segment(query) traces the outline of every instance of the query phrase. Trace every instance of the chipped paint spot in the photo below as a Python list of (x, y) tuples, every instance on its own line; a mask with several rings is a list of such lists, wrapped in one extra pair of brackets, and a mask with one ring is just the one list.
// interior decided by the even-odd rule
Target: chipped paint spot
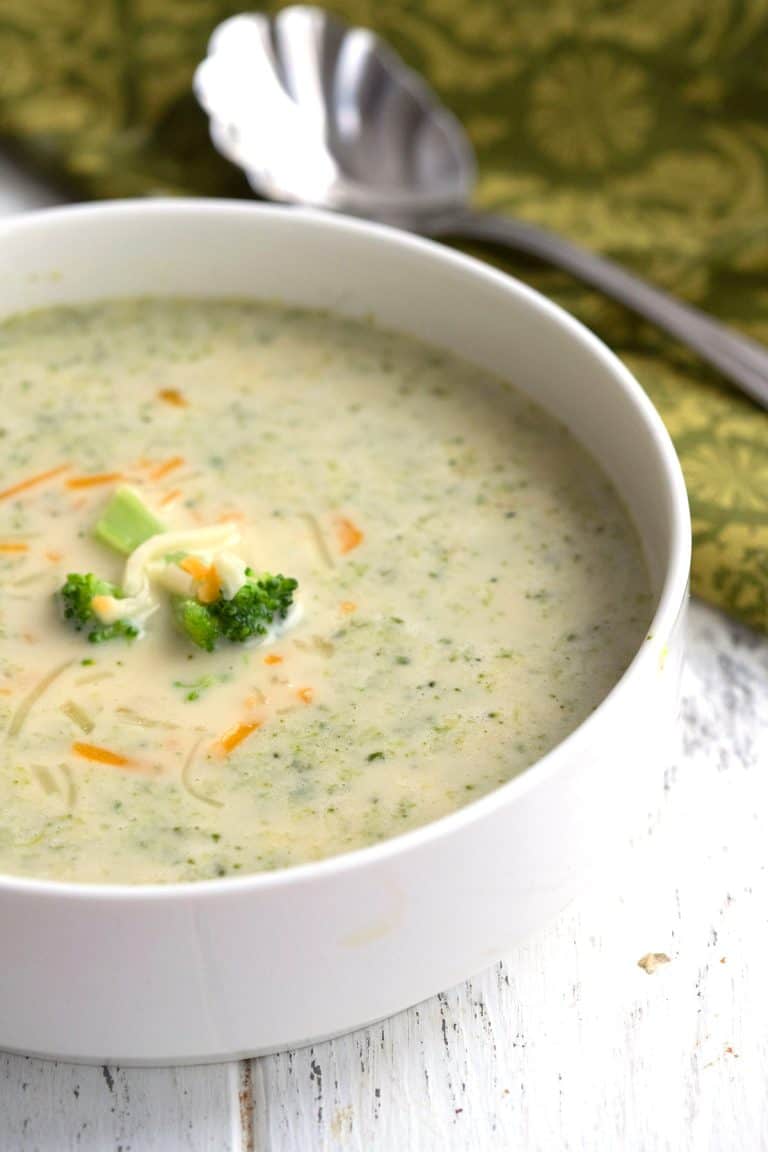
[(646, 954), (637, 961), (638, 967), (642, 968), (649, 975), (654, 974), (658, 968), (671, 962), (671, 958), (666, 953), (658, 952), (651, 952)]
[(316, 1117), (318, 1125), (321, 1125), (323, 1120), (323, 1084), (322, 1069), (319, 1063), (315, 1058), (314, 1053), (314, 1048), (310, 1048), (310, 1081), (314, 1083), (316, 1088), (315, 1101), (317, 1105), (317, 1110)]
[(353, 1115), (353, 1111), (351, 1106), (346, 1106), (335, 1109), (330, 1124), (330, 1131), (333, 1138), (339, 1140), (343, 1134), (348, 1135), (352, 1135)]
[(250, 1061), (244, 1059), (241, 1063), (240, 1072), (240, 1084), (238, 1096), (241, 1139), (241, 1146), (242, 1152), (254, 1152), (255, 1146), (252, 1066)]

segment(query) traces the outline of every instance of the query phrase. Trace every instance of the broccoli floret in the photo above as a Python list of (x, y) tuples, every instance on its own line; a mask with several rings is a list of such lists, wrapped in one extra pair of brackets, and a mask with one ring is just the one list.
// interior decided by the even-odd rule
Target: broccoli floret
[(70, 573), (59, 593), (65, 619), (69, 620), (78, 632), (88, 628), (88, 640), (92, 643), (101, 643), (117, 638), (131, 639), (138, 635), (138, 629), (133, 625), (125, 621), (119, 621), (109, 624), (103, 624), (92, 609), (92, 599), (98, 595), (107, 595), (122, 598), (122, 591), (117, 586), (92, 574), (80, 574)]
[(212, 606), (219, 622), (223, 636), (234, 642), (242, 642), (254, 635), (265, 635), (275, 618), (284, 619), (291, 607), (294, 592), (298, 585), (296, 580), (279, 575), (275, 576), (266, 575), (256, 581), (249, 579), (230, 601), (220, 597)]
[(173, 599), (173, 612), (176, 623), (193, 643), (209, 652), (213, 651), (220, 634), (219, 624), (211, 609), (212, 605), (204, 605), (195, 600), (177, 597)]
[(194, 600), (180, 599), (174, 603), (174, 614), (178, 624), (192, 642), (208, 651), (212, 651), (219, 637), (239, 644), (255, 636), (264, 636), (276, 619), (285, 619), (292, 604), (294, 591), (298, 586), (297, 580), (279, 575), (273, 576), (267, 574), (256, 580), (248, 579), (232, 599), (221, 596), (211, 604), (203, 605)]
[(65, 618), (72, 621), (75, 628), (80, 631), (86, 625), (92, 623), (95, 617), (91, 606), (94, 595), (120, 596), (120, 590), (113, 584), (97, 577), (91, 573), (85, 575), (70, 573), (60, 591)]

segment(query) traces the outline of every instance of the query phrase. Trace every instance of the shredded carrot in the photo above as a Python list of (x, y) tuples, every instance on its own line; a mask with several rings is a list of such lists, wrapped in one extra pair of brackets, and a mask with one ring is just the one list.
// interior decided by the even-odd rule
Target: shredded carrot
[(188, 406), (188, 402), (179, 390), (172, 388), (158, 390), (157, 397), (172, 406), (181, 408)]
[(352, 521), (345, 517), (337, 517), (335, 522), (339, 549), (342, 554), (346, 554), (359, 546), (362, 542), (364, 538), (364, 534)]
[(180, 489), (174, 489), (165, 494), (158, 502), (158, 506), (163, 507), (173, 502), (181, 497), (182, 493)]
[(130, 759), (120, 754), (99, 746), (77, 741), (72, 744), (72, 751), (77, 755), (87, 760), (118, 767), (125, 767), (131, 764)]
[(4, 687), (0, 687), (0, 695), (9, 696), (13, 694), (13, 690), (9, 688)]
[(348, 601), (342, 601), (339, 606), (342, 613), (347, 614), (353, 613), (357, 610), (357, 606), (354, 602)]
[(274, 665), (279, 664), (283, 662), (283, 657), (276, 653), (269, 653), (264, 659), (264, 663), (268, 665)]
[(217, 741), (217, 746), (224, 754), (228, 754), (232, 751), (249, 736), (256, 730), (261, 727), (262, 721), (251, 721), (240, 723), (234, 726), (223, 734)]
[(65, 464), (37, 474), (15, 484), (10, 487), (0, 491), (0, 500), (4, 500), (26, 491), (55, 477), (61, 474), (69, 468), (69, 464)]
[(184, 458), (180, 456), (174, 456), (163, 462), (153, 469), (150, 473), (150, 479), (154, 481), (161, 479), (165, 476), (185, 463)]
[(246, 517), (244, 513), (237, 511), (227, 511), (219, 516), (217, 519), (217, 523), (224, 523), (233, 522), (237, 523), (245, 521)]
[(196, 580), (203, 581), (206, 577), (208, 569), (204, 562), (197, 557), (189, 555), (185, 557), (180, 563), (181, 569), (189, 574)]
[(0, 542), (0, 553), (12, 554), (13, 553), (24, 553), (29, 551), (29, 544), (19, 541), (8, 541), (6, 542)]
[(198, 589), (197, 593), (197, 597), (200, 603), (205, 604), (210, 604), (217, 600), (221, 592), (221, 582), (215, 565), (213, 563), (206, 571), (205, 576)]
[(45, 558), (52, 563), (57, 563), (61, 561), (63, 557), (62, 553), (56, 550), (50, 550), (45, 552)]
[(88, 488), (117, 482), (123, 478), (121, 473), (115, 472), (104, 473), (73, 477), (66, 480), (65, 483), (68, 488), (76, 490)]
[(297, 696), (306, 704), (310, 704), (313, 699), (313, 691), (311, 687), (303, 687), (297, 691)]

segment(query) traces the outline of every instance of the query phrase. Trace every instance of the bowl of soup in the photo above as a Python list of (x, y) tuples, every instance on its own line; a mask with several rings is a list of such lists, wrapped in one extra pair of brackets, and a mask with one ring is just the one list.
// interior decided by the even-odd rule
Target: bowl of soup
[(0, 917), (5, 957), (0, 993), (0, 1047), (81, 1061), (196, 1062), (274, 1051), (340, 1033), (389, 1015), (465, 978), (550, 921), (632, 837), (653, 807), (676, 713), (690, 550), (687, 502), (678, 462), (658, 415), (630, 373), (589, 331), (528, 288), (472, 259), (400, 232), (327, 215), (232, 202), (152, 201), (56, 209), (5, 222), (0, 226), (0, 722)]

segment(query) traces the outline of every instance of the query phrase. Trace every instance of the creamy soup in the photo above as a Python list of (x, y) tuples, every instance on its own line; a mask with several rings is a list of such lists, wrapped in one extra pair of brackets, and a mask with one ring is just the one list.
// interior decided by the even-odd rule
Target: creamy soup
[[(166, 882), (236, 875), (297, 864), (370, 844), (447, 814), (509, 780), (557, 743), (591, 712), (616, 681), (641, 643), (650, 615), (649, 584), (638, 539), (615, 492), (586, 452), (552, 419), (498, 378), (408, 338), (325, 315), (243, 302), (144, 299), (45, 311), (13, 318), (0, 327), (0, 714), (5, 730), (0, 769), (0, 872), (91, 882)], [(202, 610), (228, 594), (210, 556), (225, 547), (240, 581), (278, 573), (299, 585), (263, 633), (243, 642), (222, 636), (209, 652), (179, 629), (172, 581), (151, 589), (152, 609), (122, 634), (95, 644), (65, 616), (59, 592), (71, 572), (128, 584), (127, 557), (94, 536), (94, 527), (124, 485), (179, 545), (155, 557)], [(107, 619), (115, 601), (102, 597), (99, 608)]]

